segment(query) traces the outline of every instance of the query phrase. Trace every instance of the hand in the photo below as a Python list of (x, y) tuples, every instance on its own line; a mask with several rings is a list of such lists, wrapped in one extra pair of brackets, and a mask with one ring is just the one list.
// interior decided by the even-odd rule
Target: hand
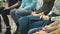
[(40, 17), (44, 20), (49, 20), (49, 17), (44, 15), (40, 15), (43, 17)]
[(19, 8), (19, 10), (25, 10), (23, 8)]
[(46, 26), (41, 30), (54, 30), (51, 28), (54, 28), (50, 26)]
[(34, 12), (32, 11), (31, 10), (31, 15), (34, 16), (39, 16), (44, 14), (42, 13), (36, 14), (35, 10)]
[(5, 7), (4, 10), (10, 9), (10, 7)]
[(41, 30), (34, 33), (35, 34), (47, 34), (45, 31)]

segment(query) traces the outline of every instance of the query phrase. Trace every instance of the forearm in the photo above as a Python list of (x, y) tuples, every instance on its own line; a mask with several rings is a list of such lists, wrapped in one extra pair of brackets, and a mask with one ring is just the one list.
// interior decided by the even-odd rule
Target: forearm
[(59, 21), (56, 21), (51, 24), (48, 26), (58, 26), (59, 25)]
[(19, 4), (17, 1), (17, 3), (9, 7), (14, 8), (20, 5)]
[(7, 2), (5, 7), (8, 7), (9, 5)]

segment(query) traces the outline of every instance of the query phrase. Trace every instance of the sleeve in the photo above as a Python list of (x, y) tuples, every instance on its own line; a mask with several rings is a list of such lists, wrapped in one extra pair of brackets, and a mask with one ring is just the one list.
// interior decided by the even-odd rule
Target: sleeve
[(36, 0), (32, 0), (31, 4), (23, 8), (26, 9), (27, 9), (27, 10), (35, 7), (33, 6), (36, 6), (36, 2), (38, 2)]
[(49, 12), (50, 12), (54, 4), (54, 1), (56, 0), (50, 0), (50, 2), (49, 2), (46, 0), (42, 1), (44, 2), (42, 6), (37, 12), (37, 13), (44, 12), (46, 16)]
[(51, 17), (51, 21), (57, 21), (58, 20), (59, 21), (60, 20), (60, 16), (55, 16), (57, 17)]
[(24, 0), (22, 0), (21, 6), (18, 8), (22, 8), (26, 5), (25, 4)]

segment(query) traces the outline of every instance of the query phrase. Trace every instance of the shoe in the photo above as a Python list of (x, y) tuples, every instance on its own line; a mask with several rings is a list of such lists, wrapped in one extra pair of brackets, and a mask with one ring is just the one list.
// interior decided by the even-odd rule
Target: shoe
[(7, 27), (6, 30), (5, 34), (11, 34), (11, 27)]

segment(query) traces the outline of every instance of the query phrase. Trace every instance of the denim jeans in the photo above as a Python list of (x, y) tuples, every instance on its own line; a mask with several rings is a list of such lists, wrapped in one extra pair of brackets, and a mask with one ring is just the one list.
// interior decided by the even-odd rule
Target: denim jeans
[(18, 22), (19, 18), (23, 17), (24, 16), (30, 15), (32, 13), (28, 10), (24, 10), (14, 9), (13, 10), (12, 9), (10, 13), (16, 24)]
[(32, 13), (28, 10), (24, 10), (14, 9), (13, 10), (12, 9), (10, 13), (12, 17), (15, 22), (17, 27), (16, 32), (19, 30), (19, 23), (18, 22), (19, 18), (23, 17), (24, 16), (30, 15)]
[[(23, 34), (26, 34), (27, 33), (29, 29), (41, 27), (45, 27), (43, 26), (48, 25), (52, 23), (54, 21), (42, 20), (41, 21), (40, 16), (27, 16), (20, 18), (18, 21), (20, 26), (19, 27), (20, 32)], [(50, 17), (57, 16), (56, 14), (52, 13), (50, 16)], [(24, 32), (25, 33), (23, 33), (23, 32)]]
[(45, 20), (41, 20), (39, 16), (26, 16), (19, 19), (19, 23), (20, 27), (19, 25), (19, 30), (21, 33), (22, 34), (27, 34), (28, 30), (33, 28), (44, 27), (46, 25), (48, 25), (53, 22)]
[[(29, 34), (34, 34), (34, 33), (39, 31), (42, 30), (43, 27), (38, 27), (40, 28), (34, 28), (29, 30), (28, 33)], [(46, 30), (47, 33), (49, 33), (53, 31), (54, 30)]]

